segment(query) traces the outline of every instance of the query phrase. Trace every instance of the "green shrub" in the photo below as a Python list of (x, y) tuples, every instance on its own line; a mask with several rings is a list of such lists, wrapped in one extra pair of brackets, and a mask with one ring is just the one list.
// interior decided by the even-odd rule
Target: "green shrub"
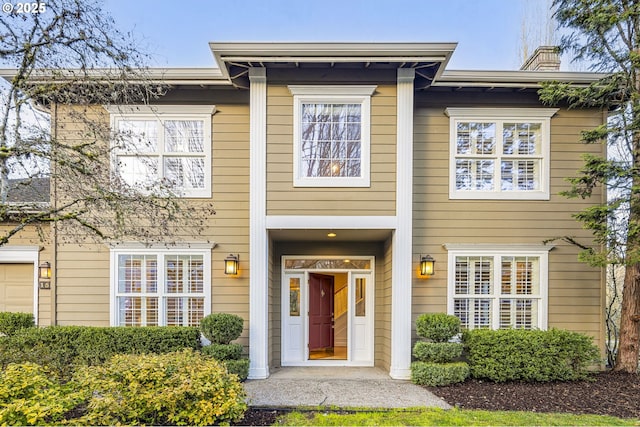
[(197, 327), (148, 327), (142, 328), (110, 327), (58, 326), (51, 327), (24, 329), (11, 336), (0, 338), (0, 366), (4, 367), (11, 363), (19, 363), (23, 361), (29, 361), (47, 366), (57, 374), (64, 378), (70, 378), (75, 365), (94, 365), (103, 363), (116, 354), (167, 353), (185, 348), (200, 349), (200, 333)]
[(589, 374), (588, 368), (599, 360), (599, 352), (591, 337), (578, 333), (554, 329), (546, 331), (536, 330), (508, 329), (510, 330), (471, 330), (464, 333), (463, 338), (471, 371), (471, 376), (480, 379), (486, 379), (497, 382), (514, 381), (540, 382), (577, 380), (586, 378)]
[(220, 363), (211, 358), (189, 349), (179, 352), (156, 355), (117, 355), (104, 365), (80, 368), (73, 378), (79, 388), (87, 390), (90, 396), (86, 415), (78, 420), (81, 424), (96, 425), (209, 425), (234, 422), (242, 418), (246, 409), (244, 389), (235, 376), (229, 375)]
[(47, 368), (30, 362), (20, 364), (11, 364), (4, 371), (0, 371), (0, 425), (56, 425), (65, 420), (66, 416), (80, 404), (88, 396), (83, 391), (73, 389), (73, 384), (62, 385)]
[(463, 351), (463, 343), (439, 343), (419, 341), (415, 343), (413, 350), (413, 356), (417, 361), (426, 362), (442, 363), (449, 362), (461, 356)]
[(240, 359), (242, 355), (243, 347), (241, 344), (212, 344), (203, 347), (201, 351), (206, 354), (220, 361), (232, 360), (236, 360)]
[(460, 320), (455, 316), (442, 313), (428, 313), (418, 317), (416, 321), (416, 329), (418, 336), (436, 342), (446, 342), (448, 341), (460, 332)]
[(249, 359), (245, 358), (244, 359), (232, 360), (227, 360), (223, 361), (224, 365), (226, 366), (227, 370), (230, 374), (234, 374), (237, 375), (240, 381), (244, 381), (247, 379), (249, 371)]
[(0, 364), (4, 367), (11, 363), (33, 362), (47, 367), (60, 377), (69, 378), (73, 371), (74, 365), (78, 352), (78, 337), (82, 331), (81, 327), (61, 326), (54, 327), (22, 329), (12, 336), (0, 338)]
[(412, 382), (419, 385), (436, 386), (441, 386), (463, 382), (469, 375), (469, 367), (465, 362), (445, 363), (417, 362), (411, 363), (411, 378)]
[(0, 312), (0, 335), (12, 336), (19, 330), (29, 328), (35, 328), (35, 322), (33, 314), (28, 313)]
[(240, 337), (243, 329), (243, 318), (234, 314), (224, 313), (213, 313), (203, 318), (200, 323), (200, 329), (204, 337), (209, 340), (213, 344), (228, 344), (232, 341)]

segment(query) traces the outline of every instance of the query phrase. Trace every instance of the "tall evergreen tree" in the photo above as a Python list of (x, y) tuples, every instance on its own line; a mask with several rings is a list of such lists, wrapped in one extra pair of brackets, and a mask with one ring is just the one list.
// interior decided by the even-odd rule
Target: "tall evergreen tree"
[(607, 158), (590, 155), (584, 157), (585, 163), (577, 177), (569, 179), (573, 188), (565, 193), (569, 197), (590, 197), (595, 187), (607, 187), (609, 196), (607, 201), (578, 213), (575, 217), (594, 233), (599, 248), (585, 248), (581, 255), (584, 261), (596, 266), (624, 265), (626, 269), (622, 298), (619, 347), (614, 370), (637, 373), (640, 345), (640, 0), (554, 0), (555, 17), (561, 27), (566, 31), (561, 40), (560, 50), (574, 53), (574, 59), (592, 63), (593, 70), (607, 74), (599, 81), (585, 88), (577, 88), (568, 84), (552, 83), (545, 84), (540, 92), (541, 101), (550, 104), (566, 103), (571, 107), (586, 107), (603, 108), (611, 113), (607, 123), (596, 128), (582, 131), (584, 143), (605, 143), (609, 145)]

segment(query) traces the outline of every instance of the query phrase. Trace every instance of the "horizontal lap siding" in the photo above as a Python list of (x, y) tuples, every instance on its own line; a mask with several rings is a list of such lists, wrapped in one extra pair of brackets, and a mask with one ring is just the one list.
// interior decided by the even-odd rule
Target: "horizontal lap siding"
[(395, 215), (395, 185), (396, 103), (396, 86), (379, 86), (371, 98), (371, 186), (367, 188), (293, 188), (293, 97), (286, 86), (272, 86), (267, 89), (267, 215)]
[[(603, 147), (599, 145), (585, 145), (579, 142), (580, 132), (601, 123), (603, 115), (598, 111), (561, 110), (551, 119), (551, 160), (550, 181), (551, 197), (549, 201), (449, 200), (449, 119), (441, 108), (418, 108), (415, 117), (414, 182), (414, 254), (431, 254), (436, 260), (436, 274), (430, 279), (414, 279), (413, 319), (422, 313), (447, 311), (447, 253), (442, 245), (448, 243), (542, 244), (543, 240), (563, 236), (574, 236), (578, 241), (588, 245), (592, 243), (591, 234), (572, 218), (572, 214), (602, 199), (602, 195), (597, 192), (592, 200), (570, 200), (558, 194), (570, 187), (564, 178), (575, 174), (583, 166), (582, 153), (602, 154)], [(549, 327), (564, 328), (591, 334), (602, 344), (602, 318), (603, 296), (600, 271), (578, 261), (578, 248), (557, 240), (549, 256)]]
[[(212, 312), (233, 312), (245, 318), (245, 332), (240, 342), (248, 345), (248, 330), (249, 230), (249, 107), (245, 105), (216, 104), (214, 98), (211, 103), (216, 105), (216, 112), (212, 118), (212, 200), (216, 214), (207, 219), (204, 231), (199, 235), (182, 235), (179, 240), (190, 242), (216, 242), (211, 258), (212, 296)], [(58, 324), (109, 325), (110, 296), (109, 247), (101, 244), (60, 244), (58, 248), (57, 271)], [(72, 140), (81, 138), (82, 126), (61, 107), (58, 122), (58, 136)], [(231, 253), (240, 255), (240, 274), (236, 277), (225, 276), (223, 270), (223, 259)], [(101, 106), (89, 110), (89, 116), (108, 122), (109, 117)], [(173, 237), (167, 236), (167, 241), (173, 241)]]

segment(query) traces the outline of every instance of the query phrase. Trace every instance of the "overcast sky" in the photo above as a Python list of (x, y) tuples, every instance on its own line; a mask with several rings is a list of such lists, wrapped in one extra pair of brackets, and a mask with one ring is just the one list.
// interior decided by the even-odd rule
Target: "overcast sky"
[(386, 42), (457, 42), (458, 46), (447, 69), (518, 69), (522, 61), (520, 51), (523, 28), (530, 33), (534, 43), (539, 44), (545, 38), (536, 33), (544, 33), (544, 24), (550, 0), (265, 0), (105, 0), (105, 7), (124, 31), (132, 30), (155, 59), (152, 65), (160, 67), (213, 67), (215, 63), (207, 42), (253, 41)]

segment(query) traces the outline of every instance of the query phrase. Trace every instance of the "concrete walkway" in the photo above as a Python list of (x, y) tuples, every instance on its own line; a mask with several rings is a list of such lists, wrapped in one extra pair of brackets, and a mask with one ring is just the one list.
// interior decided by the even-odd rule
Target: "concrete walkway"
[(452, 407), (425, 389), (408, 381), (391, 379), (386, 372), (376, 368), (328, 367), (286, 367), (272, 372), (269, 378), (264, 380), (249, 380), (245, 382), (249, 405), (256, 407), (315, 407), (319, 406), (385, 408), (436, 407), (447, 409)]

